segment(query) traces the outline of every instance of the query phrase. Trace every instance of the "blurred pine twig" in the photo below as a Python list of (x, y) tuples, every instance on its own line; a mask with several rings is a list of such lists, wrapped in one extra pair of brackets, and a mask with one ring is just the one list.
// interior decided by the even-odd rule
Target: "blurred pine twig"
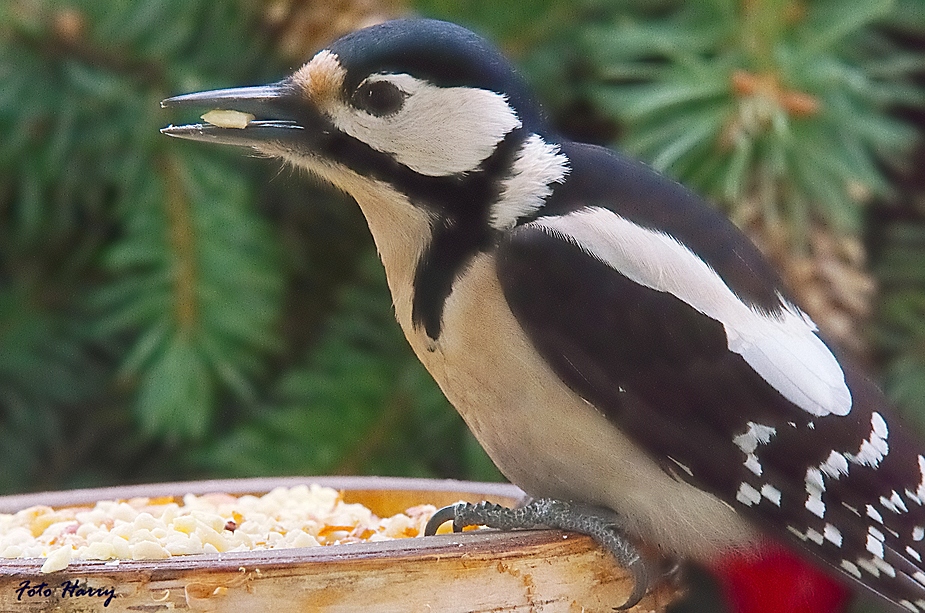
[[(366, 291), (368, 268), (355, 265), (373, 252), (364, 221), (351, 202), (330, 195), (272, 161), (164, 138), (158, 128), (195, 117), (171, 117), (158, 101), (174, 93), (277, 80), (323, 43), (373, 15), (397, 11), (396, 4), (349, 0), (323, 8), (297, 0), (162, 0), (114, 5), (83, 0), (14, 0), (0, 4), (0, 273), (0, 457), (0, 491), (147, 480), (346, 470), (472, 476), (485, 454), (475, 453), (461, 421), (410, 354), (391, 315), (386, 287), (374, 282), (377, 297)], [(340, 17), (324, 32), (332, 10)]]

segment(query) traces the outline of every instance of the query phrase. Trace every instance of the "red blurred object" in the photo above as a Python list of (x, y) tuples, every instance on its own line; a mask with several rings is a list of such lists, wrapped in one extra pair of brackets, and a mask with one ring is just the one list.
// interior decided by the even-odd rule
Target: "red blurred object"
[(733, 613), (836, 613), (845, 611), (852, 593), (845, 585), (819, 570), (801, 558), (778, 546), (765, 547), (757, 554), (750, 552), (727, 556), (712, 569), (717, 577), (728, 606)]

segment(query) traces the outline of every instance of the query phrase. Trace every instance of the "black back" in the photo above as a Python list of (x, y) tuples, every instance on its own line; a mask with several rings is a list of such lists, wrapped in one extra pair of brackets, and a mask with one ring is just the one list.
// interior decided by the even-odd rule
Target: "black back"
[[(815, 417), (786, 399), (728, 347), (724, 326), (671, 294), (640, 285), (568, 241), (527, 222), (506, 236), (498, 249), (498, 274), (509, 306), (539, 352), (569, 387), (594, 405), (674, 475), (717, 495), (764, 528), (845, 574), (842, 560), (856, 565), (859, 554), (871, 565), (873, 557), (868, 550), (871, 526), (885, 537), (883, 561), (894, 569), (896, 576), (862, 569), (864, 582), (894, 602), (925, 599), (925, 586), (911, 577), (924, 568), (914, 555), (925, 555), (923, 543), (913, 539), (916, 529), (925, 526), (925, 506), (915, 496), (923, 476), (919, 463), (925, 447), (906, 431), (878, 389), (859, 372), (843, 364), (853, 403), (849, 415)], [(780, 308), (778, 279), (743, 235), (689, 191), (639, 164), (598, 148), (567, 143), (563, 148), (573, 162), (573, 174), (538, 215), (602, 206), (644, 227), (666, 231), (703, 257), (743, 302), (771, 312)], [(877, 412), (888, 425), (889, 452), (874, 466), (849, 462), (847, 474), (824, 476), (824, 518), (807, 511), (806, 469), (824, 466), (830, 453), (859, 454), (865, 441), (872, 437), (872, 413)], [(755, 451), (764, 472), (759, 476), (748, 469), (734, 438), (749, 429), (749, 421), (775, 428), (775, 436)], [(760, 490), (766, 483), (780, 493), (779, 506), (766, 497), (751, 506), (737, 500), (742, 482)], [(829, 525), (837, 527), (842, 544), (797, 537), (793, 531), (823, 535)], [(885, 502), (899, 495), (907, 510), (896, 512)], [(880, 511), (882, 524), (865, 514), (868, 503)], [(688, 467), (693, 475), (684, 474), (668, 457)]]

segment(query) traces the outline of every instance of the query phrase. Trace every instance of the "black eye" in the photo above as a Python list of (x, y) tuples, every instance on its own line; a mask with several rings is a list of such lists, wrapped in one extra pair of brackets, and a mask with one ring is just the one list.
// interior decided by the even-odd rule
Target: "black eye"
[(400, 110), (407, 95), (391, 82), (379, 80), (377, 81), (367, 81), (360, 85), (353, 96), (353, 104), (358, 108), (380, 117), (390, 115)]

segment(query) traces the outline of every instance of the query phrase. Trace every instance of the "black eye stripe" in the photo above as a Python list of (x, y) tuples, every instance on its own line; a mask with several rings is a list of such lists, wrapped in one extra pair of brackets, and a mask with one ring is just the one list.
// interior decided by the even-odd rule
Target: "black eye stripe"
[(383, 80), (364, 81), (357, 89), (352, 97), (354, 106), (373, 115), (382, 117), (393, 114), (400, 110), (404, 103), (407, 94), (391, 82)]

